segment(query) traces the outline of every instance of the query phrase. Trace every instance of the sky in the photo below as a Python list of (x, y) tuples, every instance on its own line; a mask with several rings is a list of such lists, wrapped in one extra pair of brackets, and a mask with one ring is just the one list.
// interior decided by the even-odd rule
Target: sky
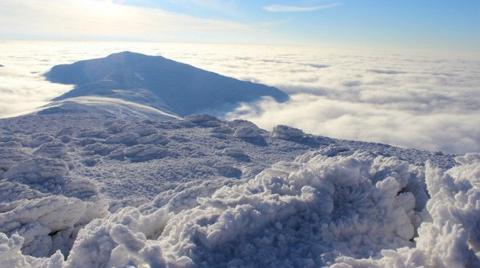
[(32, 0), (0, 0), (0, 40), (63, 40), (185, 42), (260, 44), (300, 45), (338, 47), (397, 48), (456, 51), (461, 52), (478, 52), (480, 45), (480, 36), (477, 32), (480, 25), (480, 1), (466, 0), (302, 0), (295, 1), (271, 0), (242, 1), (238, 0)]

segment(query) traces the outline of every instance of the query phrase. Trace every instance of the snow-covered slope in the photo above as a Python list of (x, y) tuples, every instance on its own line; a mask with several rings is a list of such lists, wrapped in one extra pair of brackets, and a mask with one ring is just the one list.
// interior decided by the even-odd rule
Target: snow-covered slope
[(53, 82), (77, 85), (73, 90), (56, 99), (62, 99), (83, 96), (99, 96), (112, 97), (144, 104), (170, 111), (182, 116), (205, 111), (215, 111), (220, 112), (229, 111), (241, 102), (248, 102), (257, 100), (262, 97), (271, 97), (278, 101), (284, 101), (288, 99), (288, 95), (273, 87), (238, 80), (203, 70), (158, 56), (150, 56), (129, 52), (115, 53), (104, 58), (82, 61), (67, 65), (54, 66), (50, 71), (45, 74), (46, 78)]
[(0, 120), (0, 267), (302, 267), (479, 267), (480, 235), (480, 155), (459, 156), (393, 147), (388, 145), (340, 140), (306, 134), (301, 130), (279, 125), (270, 133), (247, 121), (223, 121), (208, 115), (177, 116), (163, 110), (114, 95), (92, 96), (87, 95), (59, 100), (30, 115)]

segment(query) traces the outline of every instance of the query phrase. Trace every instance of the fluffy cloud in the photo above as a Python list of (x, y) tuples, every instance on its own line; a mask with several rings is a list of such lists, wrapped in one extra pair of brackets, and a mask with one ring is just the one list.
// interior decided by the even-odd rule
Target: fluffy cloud
[(389, 143), (402, 146), (459, 153), (480, 150), (480, 95), (478, 88), (480, 81), (480, 60), (461, 56), (429, 55), (418, 55), (412, 52), (391, 52), (356, 50), (339, 50), (262, 46), (149, 43), (74, 43), (64, 42), (50, 43), (6, 42), (0, 44), (0, 63), (6, 66), (0, 68), (0, 117), (32, 109), (67, 90), (70, 86), (56, 85), (43, 81), (40, 75), (53, 65), (104, 56), (114, 52), (128, 50), (163, 56), (237, 78), (276, 86), (292, 95), (292, 100), (281, 105), (268, 100), (243, 106), (225, 117), (230, 118), (242, 118), (254, 121), (262, 127), (269, 129), (279, 123), (301, 128), (310, 133), (340, 138)]
[(280, 104), (271, 100), (265, 100), (253, 105), (245, 105), (239, 108), (235, 112), (228, 114), (226, 118), (243, 118), (248, 119), (265, 128), (270, 129), (279, 124), (284, 124), (300, 128), (308, 132), (338, 138), (387, 143), (402, 146), (435, 150), (440, 150), (457, 153), (480, 150), (479, 137), (480, 137), (479, 112), (451, 113), (418, 113), (413, 110), (398, 110), (371, 104), (329, 99), (323, 96), (318, 96), (307, 94), (295, 94), (288, 103)]

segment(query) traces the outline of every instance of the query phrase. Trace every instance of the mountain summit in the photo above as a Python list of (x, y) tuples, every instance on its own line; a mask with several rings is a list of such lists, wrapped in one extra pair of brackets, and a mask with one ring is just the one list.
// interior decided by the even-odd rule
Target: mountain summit
[(111, 97), (139, 103), (170, 111), (183, 116), (197, 113), (213, 111), (224, 111), (232, 108), (242, 102), (251, 102), (269, 96), (280, 102), (288, 100), (288, 95), (276, 88), (260, 84), (238, 80), (207, 71), (185, 64), (170, 60), (160, 56), (151, 56), (130, 52), (122, 52), (109, 55), (104, 58), (80, 61), (72, 64), (54, 66), (45, 76), (51, 82), (76, 85), (74, 89), (59, 97), (55, 100), (84, 96), (96, 96)]

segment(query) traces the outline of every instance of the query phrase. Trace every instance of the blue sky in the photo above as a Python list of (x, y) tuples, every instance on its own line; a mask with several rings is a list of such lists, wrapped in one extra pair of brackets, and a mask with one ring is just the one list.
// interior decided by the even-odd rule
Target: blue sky
[(54, 0), (47, 1), (30, 0), (2, 0), (0, 4), (1, 15), (0, 20), (0, 39), (69, 39), (151, 41), (182, 41), (205, 42), (327, 45), (353, 47), (383, 47), (460, 50), (472, 50), (477, 51), (480, 46), (480, 1), (472, 0), (342, 0), (338, 1), (312, 0), (287, 1), (283, 0), (265, 0), (251, 1), (229, 0)]

